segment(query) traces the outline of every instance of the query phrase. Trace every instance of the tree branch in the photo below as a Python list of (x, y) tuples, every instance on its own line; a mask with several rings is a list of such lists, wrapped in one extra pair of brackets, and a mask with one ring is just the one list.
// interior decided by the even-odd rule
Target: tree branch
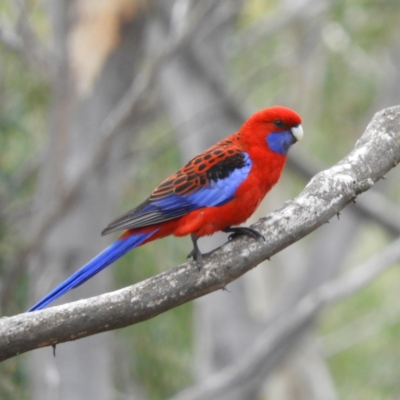
[(306, 295), (292, 308), (282, 314), (260, 334), (258, 339), (253, 343), (249, 350), (236, 361), (212, 375), (200, 384), (184, 390), (169, 400), (206, 400), (228, 398), (230, 393), (234, 393), (237, 388), (249, 383), (249, 380), (253, 380), (260, 376), (265, 376), (276, 367), (277, 360), (282, 358), (273, 356), (297, 342), (292, 340), (311, 323), (324, 307), (340, 301), (352, 295), (366, 286), (387, 269), (400, 260), (400, 237), (376, 255), (344, 276), (333, 280), (320, 286)]
[(24, 60), (29, 67), (35, 69), (45, 81), (48, 81), (53, 73), (53, 69), (49, 59), (46, 48), (40, 42), (35, 31), (32, 26), (29, 20), (30, 15), (30, 11), (26, 2), (17, 5), (18, 9), (16, 19), (13, 24), (7, 24), (2, 20), (0, 23), (0, 44), (10, 51), (20, 55), (22, 60)]
[(376, 114), (363, 135), (357, 142), (353, 151), (335, 166), (316, 175), (299, 196), (285, 204), (283, 208), (258, 221), (254, 227), (266, 237), (265, 242), (242, 238), (230, 242), (205, 257), (204, 264), (200, 272), (194, 262), (186, 263), (129, 287), (107, 294), (32, 313), (3, 318), (0, 323), (0, 361), (33, 349), (77, 339), (98, 333), (123, 327), (149, 319), (170, 309), (211, 292), (222, 288), (276, 253), (305, 236), (326, 222), (360, 194), (369, 189), (391, 169), (400, 162), (400, 105), (382, 111)]

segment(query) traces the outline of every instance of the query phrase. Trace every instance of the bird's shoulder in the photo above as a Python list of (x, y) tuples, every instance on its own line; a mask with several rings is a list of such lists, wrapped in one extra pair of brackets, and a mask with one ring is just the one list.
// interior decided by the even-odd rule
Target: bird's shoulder
[(231, 138), (228, 138), (219, 142), (202, 153), (192, 159), (188, 162), (178, 171), (162, 182), (153, 192), (149, 199), (152, 200), (174, 194), (183, 195), (189, 195), (199, 188), (209, 186), (212, 181), (216, 181), (227, 178), (234, 170), (242, 168), (249, 164), (248, 156), (238, 142)]

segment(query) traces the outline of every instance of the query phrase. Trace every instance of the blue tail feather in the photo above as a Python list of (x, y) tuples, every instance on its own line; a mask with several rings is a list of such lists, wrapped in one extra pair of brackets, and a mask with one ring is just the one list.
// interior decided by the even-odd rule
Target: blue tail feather
[(157, 231), (157, 229), (147, 233), (136, 234), (116, 241), (95, 257), (49, 293), (42, 299), (26, 311), (28, 312), (40, 310), (70, 290), (79, 286), (132, 249), (140, 245)]

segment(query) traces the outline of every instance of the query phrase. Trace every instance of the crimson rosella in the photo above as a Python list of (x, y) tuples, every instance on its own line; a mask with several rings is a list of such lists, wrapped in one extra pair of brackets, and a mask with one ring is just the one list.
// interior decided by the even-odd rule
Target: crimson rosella
[(236, 227), (251, 216), (266, 194), (278, 181), (285, 163), (288, 150), (294, 143), (302, 138), (303, 132), (299, 115), (286, 107), (276, 106), (259, 111), (249, 118), (238, 131), (191, 160), (176, 173), (164, 180), (152, 193), (149, 198), (111, 223), (103, 230), (102, 235), (121, 230), (126, 230), (119, 239), (90, 261), (28, 310), (33, 311), (41, 309), (68, 291), (80, 285), (132, 249), (151, 241), (170, 235), (180, 236), (191, 235), (194, 249), (188, 254), (202, 264), (202, 256), (197, 244), (198, 237), (210, 235), (218, 231), (231, 232), (230, 238), (240, 235), (246, 235), (256, 238), (261, 237), (260, 233), (252, 229), (244, 227)]

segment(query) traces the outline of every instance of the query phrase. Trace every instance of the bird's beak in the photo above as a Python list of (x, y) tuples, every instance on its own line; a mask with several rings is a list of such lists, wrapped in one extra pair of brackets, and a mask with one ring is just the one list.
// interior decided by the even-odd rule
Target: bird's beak
[(291, 129), (291, 131), (293, 135), (296, 139), (298, 141), (300, 141), (303, 137), (303, 129), (301, 125), (299, 124), (300, 125), (293, 126)]

